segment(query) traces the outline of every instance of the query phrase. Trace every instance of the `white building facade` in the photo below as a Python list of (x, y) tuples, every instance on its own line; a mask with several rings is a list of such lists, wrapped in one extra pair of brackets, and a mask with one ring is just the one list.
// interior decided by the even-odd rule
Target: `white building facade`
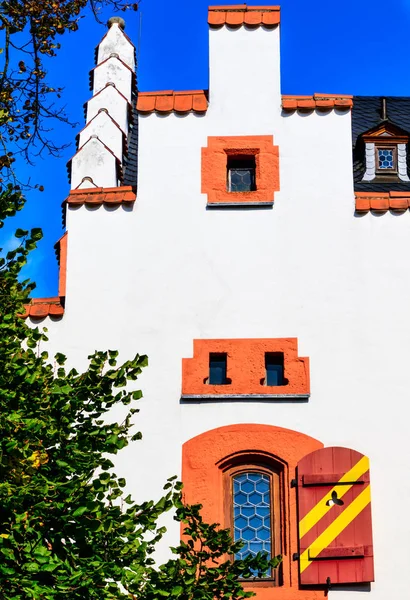
[[(410, 238), (406, 164), (407, 131), (401, 122), (379, 129), (376, 121), (363, 129), (363, 162), (373, 153), (358, 180), (353, 171), (361, 150), (352, 137), (355, 99), (347, 96), (282, 97), (280, 86), (280, 10), (276, 7), (243, 7), (214, 7), (209, 11), (210, 90), (204, 91), (138, 93), (135, 86), (134, 51), (119, 19), (114, 19), (99, 49), (92, 99), (88, 102), (86, 127), (80, 134), (78, 151), (70, 163), (72, 191), (65, 205), (67, 233), (60, 245), (60, 298), (35, 300), (28, 311), (30, 321), (48, 327), (51, 350), (64, 352), (78, 369), (86, 366), (88, 355), (96, 349), (118, 349), (123, 360), (140, 353), (148, 354), (150, 364), (138, 381), (144, 393), (137, 422), (144, 438), (123, 451), (118, 468), (136, 499), (158, 497), (168, 476), (183, 477), (188, 502), (202, 502), (205, 517), (242, 532), (240, 515), (247, 506), (237, 490), (246, 478), (256, 487), (255, 473), (267, 482), (270, 515), (253, 536), (241, 532), (246, 544), (261, 542), (258, 535), (264, 526), (269, 551), (285, 556), (280, 569), (256, 589), (259, 599), (306, 600), (330, 596), (345, 600), (370, 591), (372, 600), (408, 597), (405, 575), (410, 558), (409, 529), (402, 510), (410, 494), (407, 407), (410, 398), (407, 370), (410, 348), (410, 282), (406, 267)], [(180, 532), (170, 516), (168, 542), (175, 545)], [(368, 465), (357, 467), (363, 456), (370, 460), (372, 499), (370, 516)], [(225, 488), (231, 486), (232, 507), (225, 506)], [(380, 124), (390, 120), (385, 104)]]

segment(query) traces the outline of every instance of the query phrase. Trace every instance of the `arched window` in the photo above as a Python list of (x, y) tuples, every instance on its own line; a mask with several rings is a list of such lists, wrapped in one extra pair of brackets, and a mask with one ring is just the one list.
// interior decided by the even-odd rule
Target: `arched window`
[[(281, 470), (279, 465), (259, 462), (258, 457), (236, 457), (233, 465), (225, 465), (224, 473), (225, 485), (225, 514), (227, 518), (226, 526), (231, 529), (234, 541), (242, 541), (243, 546), (235, 558), (243, 559), (250, 554), (255, 555), (259, 552), (266, 553), (269, 558), (282, 553), (282, 536), (281, 517), (283, 513), (281, 509)], [(258, 579), (276, 585), (280, 585), (280, 569), (274, 569)]]
[[(185, 442), (183, 446), (182, 477), (184, 484), (184, 500), (189, 504), (202, 503), (202, 517), (209, 523), (218, 523), (225, 528), (230, 528), (234, 537), (234, 479), (244, 474), (264, 474), (270, 480), (270, 531), (272, 556), (281, 554), (283, 559), (278, 568), (266, 578), (243, 580), (246, 590), (257, 592), (259, 600), (269, 600), (272, 587), (280, 586), (277, 592), (284, 600), (318, 600), (318, 591), (299, 588), (299, 562), (293, 558), (298, 551), (297, 509), (295, 488), (290, 483), (296, 476), (295, 470), (299, 461), (308, 454), (323, 447), (321, 442), (298, 432), (274, 426), (255, 424), (234, 424), (207, 431)], [(203, 361), (208, 366), (209, 351)], [(238, 504), (244, 501), (240, 496)], [(259, 510), (266, 507), (261, 504)]]

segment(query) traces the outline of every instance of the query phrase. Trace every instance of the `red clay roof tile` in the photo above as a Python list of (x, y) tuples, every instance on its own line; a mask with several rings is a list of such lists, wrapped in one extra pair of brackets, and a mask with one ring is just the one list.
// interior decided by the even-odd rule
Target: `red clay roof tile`
[(136, 199), (136, 194), (134, 190), (131, 186), (120, 186), (122, 187), (110, 188), (92, 188), (72, 190), (65, 201), (68, 205), (77, 206), (85, 204), (97, 205), (108, 204), (122, 204), (133, 203)]
[(225, 14), (225, 22), (227, 25), (234, 26), (239, 26), (243, 24), (244, 22), (244, 11), (227, 11)]
[(219, 27), (223, 26), (224, 24), (235, 27), (245, 24), (249, 26), (258, 26), (262, 24), (268, 27), (277, 26), (280, 21), (280, 6), (248, 6), (245, 4), (238, 5), (232, 5), (210, 6), (208, 10), (208, 22), (210, 26)]
[(138, 98), (138, 102), (137, 107), (140, 112), (152, 112), (155, 108), (155, 96), (148, 94), (149, 93), (143, 94), (139, 93)]
[(202, 113), (206, 111), (208, 107), (208, 103), (205, 94), (198, 94), (193, 96), (193, 108), (194, 112), (198, 112)]
[(208, 24), (211, 26), (223, 26), (225, 23), (226, 13), (223, 11), (211, 11), (210, 9), (208, 16)]
[(247, 25), (253, 26), (260, 25), (262, 22), (262, 11), (258, 11), (254, 10), (256, 11), (248, 11), (244, 13), (244, 23)]
[(172, 112), (174, 108), (174, 99), (173, 95), (160, 95), (156, 97), (155, 108), (156, 112)]
[(180, 94), (175, 96), (174, 103), (174, 109), (176, 112), (185, 113), (191, 111), (193, 107), (193, 95), (189, 93), (185, 95)]
[(279, 9), (276, 11), (264, 11), (262, 14), (262, 24), (266, 26), (275, 26), (279, 24), (280, 22), (280, 13)]
[(208, 104), (204, 90), (193, 90), (177, 92), (168, 91), (148, 92), (141, 92), (138, 94), (137, 111), (144, 114), (156, 111), (162, 113), (176, 112), (180, 113), (197, 112), (206, 112)]
[(374, 192), (356, 192), (355, 197), (355, 204), (356, 212), (361, 213), (372, 211), (377, 212), (385, 212), (389, 210), (398, 211), (406, 211), (410, 206), (410, 192), (390, 192), (386, 193)]

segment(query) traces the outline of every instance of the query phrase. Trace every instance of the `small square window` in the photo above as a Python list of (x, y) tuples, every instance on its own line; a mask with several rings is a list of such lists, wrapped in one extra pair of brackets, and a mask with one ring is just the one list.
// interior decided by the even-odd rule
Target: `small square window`
[(376, 146), (376, 171), (379, 173), (397, 173), (397, 146), (390, 146), (386, 147)]
[(229, 192), (250, 192), (256, 190), (256, 183), (255, 179), (256, 167), (255, 155), (245, 155), (243, 156), (228, 156), (227, 165), (227, 188)]
[(208, 384), (213, 385), (225, 385), (229, 383), (226, 376), (227, 374), (227, 353), (210, 353), (209, 360), (209, 375)]

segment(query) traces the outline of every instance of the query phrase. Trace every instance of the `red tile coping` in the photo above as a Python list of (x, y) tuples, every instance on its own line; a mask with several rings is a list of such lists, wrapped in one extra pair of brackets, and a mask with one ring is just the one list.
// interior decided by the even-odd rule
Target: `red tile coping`
[(398, 192), (393, 191), (385, 193), (379, 192), (355, 192), (355, 208), (357, 213), (365, 213), (370, 211), (379, 212), (384, 212), (391, 210), (399, 212), (403, 212), (410, 208), (410, 192)]
[(65, 201), (70, 206), (80, 206), (84, 204), (98, 205), (107, 204), (113, 205), (134, 203), (136, 199), (136, 194), (134, 188), (131, 186), (119, 186), (121, 187), (107, 188), (98, 187), (94, 188), (80, 189), (72, 190)]
[[(184, 114), (189, 112), (200, 113), (206, 113), (208, 106), (208, 102), (205, 90), (183, 91), (179, 91), (165, 90), (167, 91), (143, 92), (138, 93), (137, 109), (139, 113), (146, 114), (154, 112), (163, 113), (167, 113), (174, 112)], [(341, 109), (350, 109), (353, 105), (353, 95), (325, 94), (314, 94), (313, 96), (295, 95), (282, 95), (282, 107), (284, 111), (307, 110), (327, 110), (336, 108)]]
[(282, 107), (284, 111), (307, 110), (313, 110), (317, 109), (326, 110), (337, 108), (342, 109), (350, 109), (353, 105), (353, 95), (322, 94), (316, 93), (312, 96), (296, 95), (282, 95)]
[(52, 317), (61, 318), (64, 313), (64, 307), (62, 306), (60, 297), (51, 297), (49, 298), (40, 298), (32, 299), (29, 304), (25, 304), (25, 312), (21, 316), (24, 318), (30, 317), (32, 318), (39, 319), (44, 318), (48, 316)]
[(208, 101), (204, 90), (182, 91), (178, 91), (166, 90), (168, 91), (146, 92), (138, 92), (137, 108), (138, 112), (143, 113), (152, 113), (150, 112), (167, 113), (174, 112), (182, 114), (190, 112), (199, 113), (205, 113), (208, 107)]
[(272, 27), (277, 26), (280, 22), (280, 6), (247, 6), (245, 3), (240, 5), (210, 6), (208, 10), (208, 24), (212, 27), (222, 27), (224, 24), (232, 27), (238, 27), (245, 25), (252, 27), (256, 27), (262, 25), (266, 27)]

